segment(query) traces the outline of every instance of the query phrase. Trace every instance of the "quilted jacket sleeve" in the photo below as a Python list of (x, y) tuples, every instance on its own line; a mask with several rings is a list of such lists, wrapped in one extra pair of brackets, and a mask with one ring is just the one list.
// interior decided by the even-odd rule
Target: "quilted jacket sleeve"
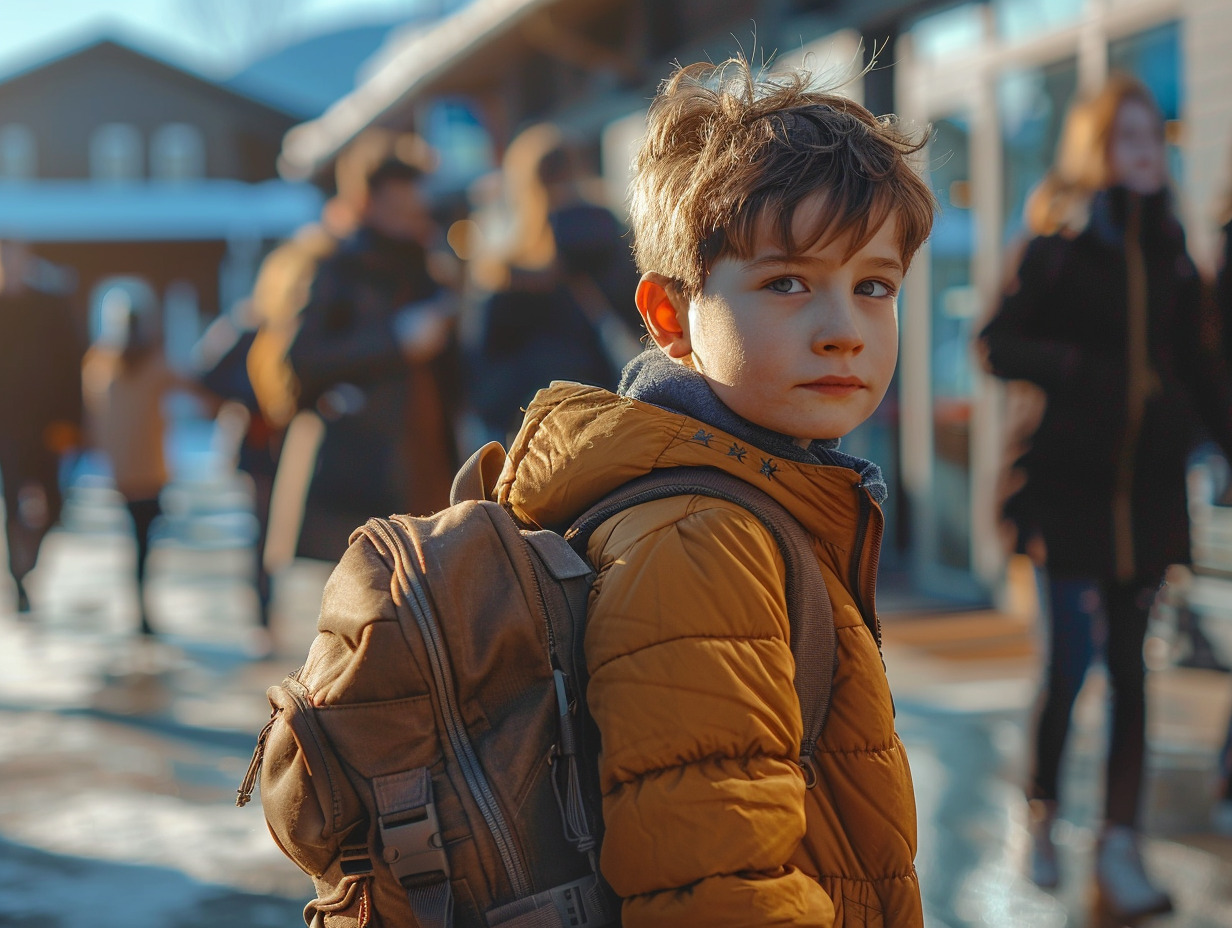
[(766, 529), (742, 508), (711, 499), (680, 497), (641, 505), (610, 521), (593, 537), (589, 552), (599, 570), (589, 612), (585, 651), (591, 675), (587, 698), (601, 733), (605, 832), (601, 863), (604, 875), (624, 899), (623, 924), (628, 928), (672, 926), (830, 926), (834, 908), (818, 883), (787, 863), (805, 833), (804, 782), (795, 762), (803, 725), (794, 689), (782, 557)]
[(1050, 391), (1062, 388), (1077, 371), (1083, 359), (1077, 345), (1054, 339), (1042, 332), (1042, 319), (1054, 300), (1055, 283), (1068, 243), (1059, 237), (1036, 237), (1027, 246), (1017, 273), (1006, 288), (997, 312), (980, 334), (989, 369), (996, 377), (1030, 381)]

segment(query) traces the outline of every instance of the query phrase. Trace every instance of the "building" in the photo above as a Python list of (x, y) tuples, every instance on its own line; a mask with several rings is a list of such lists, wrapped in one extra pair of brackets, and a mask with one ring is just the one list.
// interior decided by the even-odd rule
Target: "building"
[(105, 38), (47, 59), (0, 81), (0, 237), (28, 241), (41, 258), (72, 271), (83, 310), (97, 313), (99, 288), (115, 275), (136, 276), (148, 281), (163, 298), (169, 355), (182, 361), (200, 329), (200, 319), (222, 311), (247, 292), (265, 247), (318, 217), (321, 198), (315, 188), (278, 179), (275, 166), (282, 135), (296, 122), (293, 116), (121, 43)]
[(354, 89), (357, 74), (364, 62), (376, 54), (394, 31), (405, 27), (402, 20), (344, 26), (334, 30), (307, 36), (275, 49), (248, 63), (239, 71), (226, 79), (225, 86), (242, 94), (271, 104), (302, 119), (318, 116), (331, 104)]
[(1227, 52), (1232, 10), (1223, 0), (586, 0), (476, 0), (435, 27), (386, 50), (365, 83), (313, 121), (294, 128), (283, 145), (283, 165), (292, 176), (320, 177), (348, 142), (368, 126), (430, 131), (443, 112), (463, 113), (481, 127), (496, 154), (521, 127), (542, 119), (557, 122), (590, 149), (618, 204), (625, 180), (628, 145), (639, 135), (645, 104), (673, 61), (718, 60), (742, 50), (753, 59), (777, 50), (788, 60), (810, 59), (816, 69), (856, 73), (876, 57), (878, 64), (846, 89), (877, 113), (895, 112), (914, 124), (934, 127), (924, 161), (943, 208), (931, 240), (916, 259), (901, 300), (902, 353), (895, 388), (875, 418), (846, 441), (849, 448), (882, 462), (900, 492), (892, 493), (885, 563), (918, 591), (976, 599), (997, 586), (1003, 558), (992, 515), (1004, 398), (999, 387), (980, 372), (970, 349), (975, 323), (996, 298), (1007, 251), (1020, 235), (1022, 202), (1050, 162), (1066, 106), (1078, 91), (1097, 86), (1112, 67), (1134, 72), (1154, 90), (1166, 114), (1179, 202), (1194, 257), (1209, 270), (1215, 257), (1217, 205), (1224, 202), (1232, 153), (1232, 61)]

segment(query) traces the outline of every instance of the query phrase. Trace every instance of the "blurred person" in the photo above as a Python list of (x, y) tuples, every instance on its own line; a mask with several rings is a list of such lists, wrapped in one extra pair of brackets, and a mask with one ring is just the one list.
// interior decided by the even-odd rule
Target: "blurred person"
[(259, 268), (251, 296), (233, 312), (219, 317), (207, 330), (200, 343), (202, 385), (218, 397), (241, 404), (248, 414), (235, 465), (252, 480), (254, 516), (259, 529), (254, 545), (254, 584), (258, 599), (259, 634), (252, 650), (263, 656), (274, 650), (270, 634), (272, 579), (265, 555), (274, 483), (285, 432), (296, 411), (295, 378), (285, 355), (298, 327), (299, 312), (305, 304), (318, 264), (336, 249), (338, 241), (321, 226), (311, 224), (269, 252)]
[(197, 346), (199, 368), (198, 375), (203, 386), (225, 402), (215, 425), (225, 428), (226, 409), (234, 410), (235, 432), (235, 466), (251, 480), (254, 517), (257, 523), (257, 536), (254, 542), (254, 587), (258, 601), (258, 617), (261, 636), (256, 649), (264, 654), (269, 652), (268, 630), (271, 582), (262, 557), (280, 434), (262, 412), (248, 369), (249, 357), (258, 332), (251, 300), (246, 300), (231, 311), (217, 317), (204, 332)]
[(1040, 886), (1056, 887), (1060, 875), (1051, 832), (1059, 807), (1058, 776), (1074, 702), (1095, 652), (1102, 649), (1111, 688), (1112, 715), (1103, 824), (1094, 873), (1102, 905), (1123, 919), (1171, 910), (1170, 896), (1148, 879), (1138, 845), (1144, 760), (1146, 703), (1143, 646), (1148, 614), (1167, 567), (1190, 560), (1185, 466), (1202, 424), (1226, 451), (1232, 448), (1232, 385), (1205, 326), (1200, 282), (1168, 194), (1163, 118), (1147, 88), (1119, 74), (1068, 113), (1055, 165), (1028, 200), (1025, 214), (1033, 237), (995, 315), (980, 335), (993, 375), (1036, 385), (1045, 400), (1037, 425), (1013, 463), (1016, 490), (1004, 503), (1003, 515), (1014, 525), (1021, 549), (1033, 555), (1039, 568), (1049, 635), (1028, 796), (1031, 805), (1032, 877)]
[(287, 355), (298, 385), (298, 406), (318, 412), (326, 424), (304, 509), (298, 547), (301, 556), (335, 561), (344, 552), (350, 533), (370, 516), (394, 513), (426, 514), (446, 506), (457, 458), (453, 416), (459, 387), (454, 321), (454, 297), (429, 270), (429, 250), (438, 235), (422, 185), (423, 171), (398, 159), (386, 159), (369, 174), (359, 229), (319, 266)]
[(82, 345), (69, 303), (62, 295), (48, 291), (33, 283), (35, 258), (24, 243), (0, 240), (0, 480), (3, 484), (8, 565), (15, 584), (18, 613), (30, 611), (30, 598), (24, 581), (35, 565), (43, 537), (59, 519), (62, 506), (59, 472), (60, 458), (79, 443), (81, 416), (81, 369)]
[[(1213, 291), (1216, 308), (1221, 325), (1222, 346), (1225, 359), (1232, 361), (1232, 197), (1225, 208), (1225, 222), (1222, 228), (1220, 257)], [(1216, 832), (1232, 837), (1232, 718), (1229, 718), (1227, 733), (1219, 759), (1219, 770), (1220, 782), (1218, 796), (1212, 815), (1212, 823)], [(1223, 486), (1215, 488), (1219, 505), (1229, 505), (1232, 488), (1227, 485), (1227, 463), (1222, 467)]]
[(169, 478), (164, 449), (166, 427), (162, 403), (168, 394), (179, 389), (197, 389), (196, 384), (175, 371), (164, 357), (157, 296), (143, 280), (129, 279), (117, 282), (102, 298), (103, 327), (98, 339), (87, 352), (83, 361), (82, 376), (89, 441), (109, 459), (117, 492), (122, 495), (133, 524), (136, 546), (135, 574), (141, 635), (154, 635), (145, 594), (151, 527), (161, 513), (159, 497)]
[(542, 124), (527, 129), (510, 144), (501, 171), (512, 214), (511, 243), (505, 254), (481, 267), (478, 277), (495, 289), (484, 304), (482, 328), (469, 379), (471, 405), (482, 421), (486, 439), (506, 440), (521, 422), (521, 411), (539, 389), (556, 380), (569, 380), (614, 389), (625, 364), (641, 350), (635, 334), (642, 329), (632, 297), (639, 279), (622, 228), (610, 210), (583, 197), (580, 173), (572, 151), (554, 125)]

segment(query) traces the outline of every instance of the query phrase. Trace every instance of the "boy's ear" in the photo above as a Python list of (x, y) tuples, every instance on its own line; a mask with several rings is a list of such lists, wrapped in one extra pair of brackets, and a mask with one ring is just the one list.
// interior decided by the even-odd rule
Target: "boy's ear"
[(675, 282), (660, 273), (648, 272), (641, 279), (636, 292), (636, 305), (654, 342), (670, 357), (678, 360), (687, 357), (691, 352), (691, 344), (688, 333), (688, 303), (681, 295)]

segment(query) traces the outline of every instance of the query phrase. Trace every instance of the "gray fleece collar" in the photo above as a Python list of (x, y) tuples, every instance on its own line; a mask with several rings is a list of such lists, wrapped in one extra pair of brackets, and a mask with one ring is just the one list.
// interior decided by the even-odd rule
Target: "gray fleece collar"
[(715, 427), (778, 457), (802, 463), (837, 466), (853, 470), (861, 476), (861, 482), (876, 502), (881, 503), (888, 497), (888, 490), (880, 469), (876, 464), (839, 451), (839, 439), (813, 440), (807, 449), (799, 447), (791, 437), (757, 425), (738, 415), (723, 403), (700, 374), (671, 360), (656, 347), (645, 349), (624, 368), (618, 390), (620, 395), (683, 414)]

